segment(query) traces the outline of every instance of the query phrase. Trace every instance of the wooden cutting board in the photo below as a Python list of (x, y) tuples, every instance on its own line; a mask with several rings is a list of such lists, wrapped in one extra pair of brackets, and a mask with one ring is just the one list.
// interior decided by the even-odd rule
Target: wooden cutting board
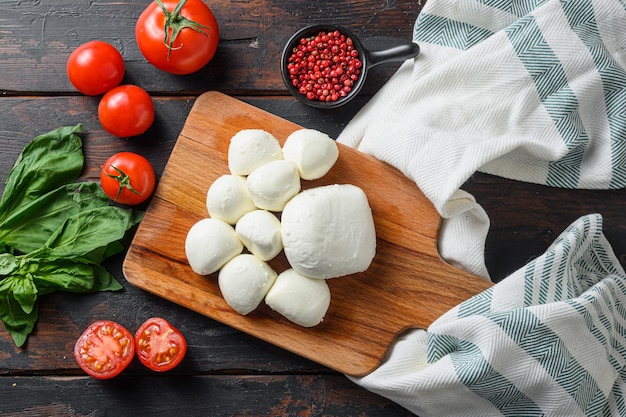
[[(313, 328), (304, 328), (291, 323), (263, 304), (255, 311), (246, 316), (239, 315), (225, 303), (218, 288), (217, 275), (201, 276), (193, 273), (186, 260), (184, 245), (187, 232), (196, 221), (209, 216), (205, 205), (206, 192), (214, 180), (228, 172), (227, 155), (230, 138), (240, 130), (255, 128), (268, 130), (281, 142), (299, 126), (221, 93), (208, 91), (197, 99), (179, 137), (151, 202), (128, 251), (122, 270), (128, 281), (138, 287), (345, 374), (360, 376), (367, 374), (378, 366), (396, 336), (408, 328), (426, 328), (441, 315), (454, 306), (491, 286), (489, 282), (454, 268), (441, 259), (437, 250), (437, 237), (441, 220), (434, 207), (413, 182), (391, 166), (363, 153), (339, 144), (339, 160), (322, 180), (302, 181), (303, 189), (326, 184), (354, 184), (364, 189), (372, 208), (377, 236), (377, 253), (369, 269), (362, 273), (330, 280), (331, 305), (323, 323)], [(290, 266), (282, 253), (269, 264), (279, 273)]]

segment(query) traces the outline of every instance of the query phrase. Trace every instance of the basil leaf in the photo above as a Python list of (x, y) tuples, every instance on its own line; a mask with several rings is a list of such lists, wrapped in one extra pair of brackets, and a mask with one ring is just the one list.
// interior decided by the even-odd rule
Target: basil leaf
[(91, 252), (84, 257), (95, 263), (100, 264), (105, 260), (110, 257), (124, 251), (126, 247), (119, 241), (115, 241), (106, 246), (101, 247)]
[[(13, 257), (10, 261), (14, 267), (8, 276), (3, 279), (2, 283), (13, 296), (25, 313), (29, 314), (33, 309), (37, 299), (37, 295), (38, 291), (33, 281), (31, 272), (37, 270), (37, 262), (23, 256)], [(2, 258), (8, 259), (5, 253)]]
[(3, 276), (7, 276), (13, 273), (19, 266), (19, 262), (18, 258), (13, 255), (9, 253), (0, 253), (0, 278)]
[(54, 233), (46, 243), (45, 247), (50, 249), (46, 255), (49, 259), (62, 258), (74, 258), (84, 256), (103, 246), (107, 246), (110, 243), (122, 239), (128, 230), (136, 224), (137, 217), (132, 211), (115, 206), (105, 206), (81, 212), (69, 218), (56, 233)]
[(92, 263), (84, 259), (64, 259), (56, 260), (51, 262), (44, 259), (39, 261), (39, 267), (33, 277), (39, 291), (40, 295), (47, 294), (59, 290), (69, 292), (83, 293), (101, 291), (115, 291), (123, 288), (119, 282), (107, 271), (101, 265)]
[(15, 299), (19, 304), (25, 313), (30, 314), (34, 308), (37, 298), (38, 292), (31, 276), (13, 276), (12, 292)]
[(96, 264), (93, 265), (94, 269), (94, 276), (95, 280), (94, 285), (94, 291), (117, 291), (123, 289), (123, 287), (103, 266)]
[(0, 319), (3, 321), (5, 328), (13, 338), (15, 344), (19, 347), (25, 343), (27, 336), (31, 333), (38, 318), (38, 309), (36, 303), (30, 313), (26, 313), (15, 298), (11, 289), (12, 285), (10, 277), (0, 281)]
[(98, 184), (93, 182), (82, 182), (64, 185), (34, 200), (11, 213), (0, 225), (0, 239), (7, 245), (23, 253), (28, 253), (44, 246), (49, 237), (55, 232), (66, 222), (68, 218), (81, 212), (90, 209), (109, 205), (109, 199)]
[(82, 124), (71, 127), (63, 127), (37, 137), (25, 147), (8, 176), (0, 204), (0, 220), (5, 219), (11, 212), (62, 185), (76, 181), (83, 167), (82, 141), (79, 135), (82, 131)]

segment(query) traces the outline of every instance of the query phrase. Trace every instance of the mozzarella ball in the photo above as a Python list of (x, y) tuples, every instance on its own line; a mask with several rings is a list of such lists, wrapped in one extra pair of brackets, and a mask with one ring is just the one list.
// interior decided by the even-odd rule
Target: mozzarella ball
[(258, 208), (277, 212), (282, 210), (287, 202), (301, 190), (300, 179), (297, 168), (293, 162), (282, 160), (276, 160), (268, 163), (254, 170), (247, 178), (247, 185), (249, 193), (254, 203)]
[(185, 245), (185, 250), (188, 261), (193, 271), (201, 275), (208, 275), (217, 271), (227, 262), (234, 257), (242, 252), (243, 248), (243, 244), (239, 239), (233, 227), (221, 220), (212, 218), (207, 218), (201, 220), (193, 225), (186, 236)]
[(268, 306), (292, 322), (304, 327), (312, 327), (321, 323), (330, 305), (331, 296), (329, 287), (326, 281), (317, 279), (309, 278), (300, 274), (292, 269), (288, 269), (279, 275), (266, 296), (265, 301)]
[(276, 138), (268, 132), (261, 129), (244, 129), (235, 134), (231, 139), (228, 151), (228, 164), (231, 174), (236, 175), (249, 175), (253, 170), (270, 161), (282, 159), (282, 150), (280, 144)]
[(372, 213), (365, 193), (358, 186), (333, 184), (309, 189), (292, 198), (285, 206), (281, 216), (281, 232), (285, 255), (293, 269), (308, 277), (324, 279), (337, 277), (365, 271), (373, 260), (376, 250), (376, 237)]
[(300, 129), (289, 135), (284, 144), (282, 150), (284, 159), (294, 162), (298, 168), (300, 177), (306, 180), (312, 180), (322, 178), (333, 166), (338, 158), (339, 152), (336, 142), (326, 134), (313, 129)]
[(245, 177), (234, 175), (223, 175), (212, 183), (207, 193), (206, 202), (207, 209), (210, 216), (224, 221), (230, 224), (234, 224), (246, 213), (256, 209), (248, 191)]
[(262, 261), (255, 256), (250, 254), (242, 254), (235, 257), (223, 266), (218, 275), (218, 281), (219, 287), (225, 300), (234, 310), (243, 315), (245, 315), (256, 309), (267, 293), (274, 282), (277, 276), (276, 272), (266, 263)]
[(253, 254), (263, 261), (268, 261), (274, 258), (282, 249), (281, 227), (280, 220), (273, 214), (264, 210), (255, 210), (245, 214), (237, 223), (234, 229), (246, 248)]

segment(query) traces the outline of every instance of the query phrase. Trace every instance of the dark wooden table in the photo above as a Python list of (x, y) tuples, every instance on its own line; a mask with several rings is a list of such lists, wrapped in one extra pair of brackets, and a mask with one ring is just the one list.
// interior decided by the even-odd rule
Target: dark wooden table
[[(293, 31), (306, 24), (333, 21), (355, 31), (369, 48), (383, 48), (411, 38), (413, 25), (424, 1), (404, 0), (388, 2), (284, 1), (208, 1), (220, 24), (220, 45), (213, 62), (196, 74), (178, 77), (158, 71), (143, 59), (134, 40), (134, 23), (148, 1), (60, 2), (56, 0), (28, 1), (0, 0), (0, 178), (3, 183), (22, 148), (37, 135), (65, 125), (84, 124), (85, 180), (97, 180), (100, 166), (113, 153), (127, 149), (146, 155), (160, 175), (196, 97), (207, 90), (219, 90), (303, 126), (323, 130), (334, 137), (395, 70), (394, 64), (372, 69), (361, 97), (339, 111), (326, 112), (306, 107), (287, 95), (278, 70), (281, 49)], [(105, 265), (125, 286), (122, 292), (83, 295), (56, 293), (39, 299), (40, 320), (24, 348), (17, 348), (0, 324), (0, 414), (4, 416), (79, 416), (174, 415), (223, 416), (237, 415), (304, 416), (410, 416), (402, 407), (357, 386), (340, 374), (133, 287), (122, 277), (122, 254)], [(476, 174), (464, 186), (484, 207), (493, 221), (486, 248), (487, 263), (494, 280), (499, 280), (545, 250), (555, 237), (571, 222), (585, 213), (600, 212), (605, 218), (605, 232), (622, 263), (626, 263), (625, 191), (592, 191), (555, 189)], [(167, 375), (154, 374), (135, 362), (119, 378), (100, 382), (88, 377), (77, 367), (72, 352), (74, 342), (84, 328), (97, 319), (113, 319), (134, 330), (150, 316), (164, 316), (182, 330), (190, 344), (187, 357), (179, 367)], [(115, 139), (100, 128), (96, 113), (98, 98), (84, 96), (73, 89), (64, 72), (67, 58), (74, 48), (90, 39), (101, 39), (116, 45), (126, 61), (126, 82), (140, 85), (150, 92), (156, 104), (156, 122), (145, 135), (131, 139)]]

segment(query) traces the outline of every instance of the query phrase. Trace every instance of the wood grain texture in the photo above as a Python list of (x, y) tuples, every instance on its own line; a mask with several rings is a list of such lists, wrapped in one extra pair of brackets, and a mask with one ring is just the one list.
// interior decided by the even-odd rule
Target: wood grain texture
[[(341, 2), (327, 0), (310, 2), (288, 0), (218, 1), (205, 1), (215, 15), (219, 25), (219, 45), (215, 56), (209, 64), (196, 73), (182, 77), (165, 73), (149, 65), (139, 50), (134, 35), (135, 24), (142, 10), (148, 5), (149, 1), (89, 1), (61, 2), (54, 0), (19, 2), (0, 2), (0, 58), (0, 74), (20, 74), (0, 79), (0, 90), (14, 94), (27, 91), (50, 93), (78, 94), (66, 77), (66, 61), (73, 50), (86, 40), (99, 39), (111, 43), (121, 52), (126, 66), (125, 83), (138, 84), (150, 92), (170, 94), (199, 94), (210, 89), (240, 94), (273, 93), (287, 95), (279, 70), (280, 54), (289, 37), (299, 28), (315, 23), (333, 23), (345, 26), (361, 38), (367, 47), (381, 49), (402, 41), (411, 41), (414, 19), (422, 5), (414, 0), (399, 0), (392, 2), (375, 2), (371, 1)], [(370, 72), (363, 93), (370, 93), (380, 87), (393, 71), (393, 66), (381, 66)]]
[[(304, 328), (291, 323), (263, 305), (247, 316), (239, 315), (227, 305), (220, 293), (215, 274), (205, 277), (195, 274), (187, 264), (183, 246), (187, 232), (196, 221), (208, 216), (205, 203), (207, 190), (215, 179), (228, 172), (227, 155), (230, 138), (242, 129), (256, 128), (267, 130), (282, 142), (299, 126), (221, 93), (209, 92), (199, 97), (192, 109), (169, 159), (153, 199), (131, 245), (124, 263), (124, 273), (128, 281), (146, 290), (343, 373), (354, 375), (365, 375), (377, 367), (395, 337), (408, 328), (426, 328), (444, 312), (492, 285), (484, 280), (451, 267), (439, 257), (436, 245), (440, 219), (432, 204), (411, 181), (394, 168), (369, 156), (339, 144), (340, 154), (338, 161), (328, 174), (320, 180), (302, 181), (303, 189), (321, 185), (346, 183), (360, 186), (367, 195), (373, 213), (377, 237), (377, 254), (366, 272), (328, 281), (332, 296), (331, 306), (323, 323), (313, 328)], [(278, 274), (290, 267), (283, 255), (269, 262)]]
[(405, 409), (380, 397), (369, 396), (359, 387), (340, 374), (322, 376), (316, 375), (248, 375), (172, 376), (167, 378), (150, 376), (130, 377), (122, 376), (112, 381), (96, 381), (87, 377), (22, 377), (10, 378), (0, 389), (3, 394), (0, 413), (3, 417), (82, 417), (130, 416), (137, 417), (164, 415), (171, 416), (255, 416), (278, 417), (305, 416), (314, 417), (335, 416), (408, 417), (414, 415)]

